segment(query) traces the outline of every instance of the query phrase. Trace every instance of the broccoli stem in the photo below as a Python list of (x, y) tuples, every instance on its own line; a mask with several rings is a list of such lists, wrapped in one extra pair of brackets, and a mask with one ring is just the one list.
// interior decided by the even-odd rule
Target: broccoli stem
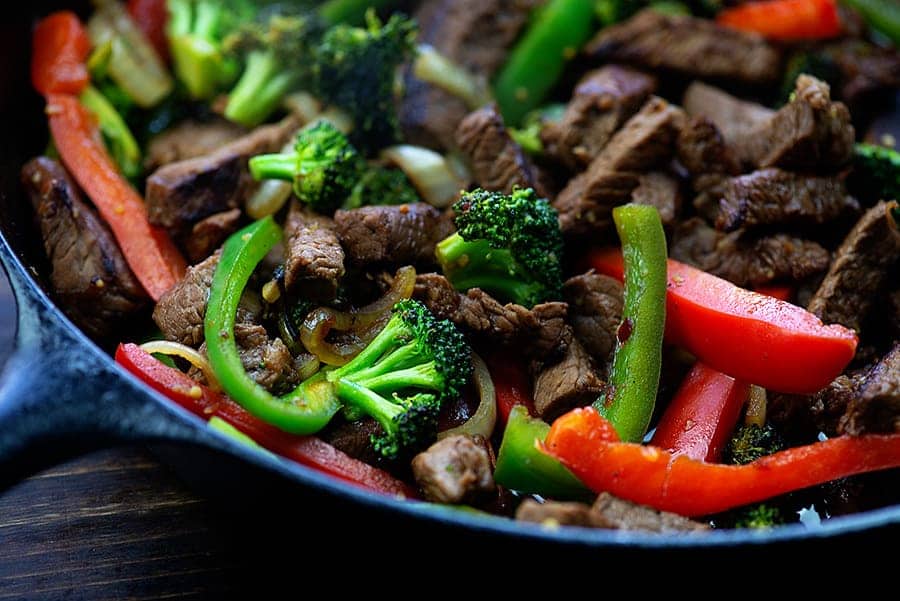
[(441, 381), (433, 362), (423, 364), (389, 372), (369, 378), (358, 378), (352, 377), (346, 379), (380, 393), (391, 393), (404, 388), (423, 388), (437, 391), (441, 390)]
[(391, 352), (385, 357), (372, 366), (354, 372), (346, 376), (348, 378), (358, 382), (364, 382), (393, 371), (406, 368), (415, 364), (420, 355), (418, 347), (415, 343), (409, 343)]
[(405, 330), (401, 316), (393, 315), (384, 328), (360, 353), (345, 365), (331, 371), (328, 375), (328, 380), (334, 382), (351, 374), (355, 374), (373, 366), (376, 360), (387, 352), (390, 348), (396, 344)]
[(273, 154), (259, 155), (252, 158), (249, 162), (249, 167), (252, 177), (256, 180), (268, 179), (285, 180), (289, 181), (293, 180), (297, 172), (298, 160), (298, 155), (295, 153), (282, 153), (278, 154)]
[(275, 54), (267, 51), (257, 50), (248, 53), (245, 70), (229, 97), (225, 112), (227, 118), (242, 125), (253, 127), (264, 121), (277, 107), (282, 98), (296, 85), (298, 77), (294, 69), (283, 70)]
[(403, 412), (403, 407), (391, 402), (372, 390), (346, 379), (336, 381), (335, 388), (336, 394), (343, 400), (377, 420), (387, 432), (393, 432), (395, 428), (394, 418)]

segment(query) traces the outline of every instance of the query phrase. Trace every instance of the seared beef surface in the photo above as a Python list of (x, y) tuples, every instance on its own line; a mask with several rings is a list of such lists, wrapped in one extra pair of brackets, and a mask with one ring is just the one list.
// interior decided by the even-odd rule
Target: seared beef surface
[(657, 208), (661, 220), (664, 226), (672, 226), (681, 210), (681, 201), (680, 184), (675, 178), (663, 172), (651, 172), (638, 176), (638, 186), (632, 191), (631, 202), (636, 204), (653, 206)]
[(570, 321), (576, 338), (590, 355), (602, 366), (606, 365), (612, 358), (616, 342), (616, 332), (622, 317), (624, 302), (624, 288), (621, 282), (607, 276), (590, 272), (566, 279), (562, 290), (564, 299), (568, 304)]
[(858, 435), (869, 433), (900, 433), (900, 343), (895, 343), (892, 349), (874, 366), (860, 378), (856, 386), (856, 393), (849, 400), (846, 411), (839, 422), (838, 431), (845, 434)]
[(859, 331), (863, 320), (886, 281), (891, 269), (900, 259), (900, 233), (891, 212), (897, 210), (897, 203), (882, 201), (864, 213), (838, 249), (825, 278), (809, 303), (808, 309), (826, 323), (837, 323)]
[(425, 203), (416, 203), (407, 205), (369, 206), (351, 210), (340, 210), (335, 213), (334, 219), (337, 236), (344, 248), (349, 261), (357, 265), (387, 263), (423, 265), (434, 264), (435, 245), (453, 232), (454, 228), (452, 221), (435, 208)]
[(345, 272), (344, 261), (344, 251), (337, 236), (335, 223), (332, 219), (316, 214), (295, 200), (291, 205), (285, 225), (285, 248), (284, 279), (285, 287), (288, 292), (295, 292), (310, 300), (324, 302), (331, 301), (336, 297), (339, 283)]
[(183, 244), (188, 260), (193, 263), (202, 261), (223, 244), (227, 238), (239, 228), (243, 213), (240, 208), (229, 209), (229, 210), (214, 214), (199, 221), (192, 227), (189, 235), (184, 239)]
[(518, 144), (507, 133), (502, 117), (495, 106), (487, 106), (471, 113), (461, 122), (456, 132), (456, 141), (460, 150), (467, 159), (472, 170), (475, 182), (480, 187), (486, 190), (503, 192), (509, 194), (516, 188), (535, 188), (537, 185), (531, 164)]
[(247, 134), (247, 130), (238, 125), (223, 119), (218, 119), (209, 122), (183, 121), (153, 137), (148, 144), (144, 165), (145, 169), (151, 172), (167, 164), (210, 154)]
[(859, 211), (859, 204), (854, 198), (848, 195), (842, 180), (836, 177), (814, 177), (801, 175), (774, 168), (769, 168), (731, 179), (725, 186), (716, 223), (717, 228), (729, 232), (744, 227), (771, 225), (819, 225), (843, 217), (852, 216)]
[(597, 400), (604, 389), (604, 382), (597, 374), (597, 369), (591, 357), (576, 338), (569, 343), (566, 354), (558, 362), (542, 365), (534, 380), (534, 406), (538, 416), (549, 422), (571, 409), (588, 405)]
[(412, 468), (415, 479), (425, 494), (426, 499), (433, 502), (455, 504), (474, 501), (495, 489), (490, 456), (483, 443), (465, 435), (454, 435), (440, 440), (423, 452), (415, 456), (412, 461)]
[(541, 137), (546, 153), (573, 171), (579, 171), (590, 163), (610, 140), (613, 135), (645, 102), (656, 89), (656, 77), (619, 65), (606, 65), (585, 75), (577, 85), (560, 121), (549, 123), (542, 128)]
[(186, 235), (194, 224), (208, 216), (238, 207), (253, 183), (247, 168), (249, 158), (258, 154), (277, 152), (290, 140), (300, 126), (296, 117), (288, 117), (276, 124), (261, 126), (209, 154), (168, 164), (158, 169), (146, 181), (146, 203), (151, 223), (164, 228), (177, 240)]
[(724, 234), (707, 225), (701, 218), (691, 218), (679, 224), (675, 229), (669, 252), (671, 257), (728, 280), (739, 286), (748, 287), (763, 285), (775, 281), (800, 281), (810, 276), (823, 272), (828, 268), (830, 256), (829, 252), (816, 242), (799, 238), (783, 233), (760, 235), (740, 231)]
[(93, 208), (84, 201), (75, 183), (61, 164), (47, 157), (39, 157), (29, 161), (21, 170), (21, 180), (33, 206), (51, 268), (50, 284), (56, 297), (67, 316), (88, 334), (101, 339), (116, 332), (126, 320), (146, 306), (148, 297), (128, 266), (109, 228), (98, 216)]
[(514, 304), (502, 304), (480, 289), (475, 288), (463, 293), (457, 292), (442, 274), (418, 274), (414, 297), (421, 301), (439, 318), (451, 320), (464, 331), (490, 344), (499, 345), (521, 352), (538, 361), (554, 361), (564, 355), (572, 337), (571, 328), (566, 324), (567, 304), (559, 302), (550, 302), (537, 305), (530, 309)]
[(780, 56), (778, 51), (760, 36), (720, 26), (713, 21), (686, 16), (665, 15), (653, 9), (645, 9), (627, 21), (601, 30), (586, 46), (585, 53), (598, 60), (629, 63), (652, 69), (662, 69), (701, 79), (725, 80), (752, 85), (767, 85), (778, 79), (780, 69)]

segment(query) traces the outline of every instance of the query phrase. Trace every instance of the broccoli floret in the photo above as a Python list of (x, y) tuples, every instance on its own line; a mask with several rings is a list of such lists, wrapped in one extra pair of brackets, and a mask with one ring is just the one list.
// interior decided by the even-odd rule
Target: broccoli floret
[(223, 46), (223, 39), (240, 24), (253, 19), (256, 11), (254, 3), (248, 0), (219, 1), (215, 0), (166, 0), (170, 16), (167, 28), (167, 34), (176, 76), (186, 89), (191, 98), (201, 100), (212, 98), (215, 94), (234, 80), (238, 71), (238, 62), (226, 52)]
[(449, 281), (459, 290), (481, 288), (499, 300), (531, 307), (539, 303), (559, 298), (562, 281), (561, 261), (563, 244), (556, 211), (546, 199), (540, 199), (531, 188), (516, 190), (510, 195), (478, 189), (464, 194), (454, 205), (457, 232), (440, 242), (436, 248), (436, 257)]
[(781, 437), (771, 425), (767, 424), (761, 427), (756, 425), (743, 425), (738, 428), (729, 441), (725, 450), (725, 462), (740, 465), (750, 463), (764, 456), (782, 450), (785, 446)]
[(292, 181), (295, 193), (299, 199), (320, 213), (331, 213), (346, 199), (359, 179), (361, 159), (358, 153), (343, 134), (332, 123), (322, 120), (304, 129), (298, 134), (293, 153), (258, 155), (249, 161), (250, 172), (255, 179), (278, 179)]
[(394, 15), (383, 25), (372, 10), (366, 14), (366, 28), (341, 24), (335, 25), (326, 32), (317, 50), (315, 65), (315, 91), (327, 103), (340, 107), (351, 115), (355, 126), (351, 136), (355, 144), (368, 154), (396, 141), (399, 135), (395, 103), (395, 72), (412, 52), (417, 29), (414, 21), (399, 15)]
[(344, 204), (344, 209), (352, 209), (367, 205), (395, 205), (421, 202), (418, 193), (402, 170), (385, 168), (380, 166), (371, 166), (363, 172)]
[(471, 351), (463, 336), (450, 321), (436, 319), (423, 304), (412, 300), (404, 300), (394, 305), (393, 314), (382, 331), (351, 362), (327, 373), (327, 379), (334, 384), (336, 393), (342, 401), (376, 419), (382, 426), (384, 433), (371, 439), (376, 450), (387, 458), (426, 447), (436, 436), (438, 412), (444, 403), (457, 398), (471, 375)]
[(228, 119), (246, 126), (254, 126), (262, 122), (272, 114), (287, 93), (297, 88), (310, 85), (315, 62), (316, 47), (324, 30), (323, 22), (314, 14), (273, 14), (261, 21), (246, 24), (226, 40), (226, 48), (244, 55), (244, 72), (230, 93), (224, 114)]
[(870, 144), (857, 144), (854, 153), (854, 168), (848, 184), (853, 192), (865, 201), (875, 202), (879, 200), (900, 200), (900, 152), (894, 149)]
[(734, 525), (735, 528), (768, 528), (785, 523), (782, 513), (778, 508), (764, 504), (760, 504), (746, 508), (737, 511), (735, 516)]

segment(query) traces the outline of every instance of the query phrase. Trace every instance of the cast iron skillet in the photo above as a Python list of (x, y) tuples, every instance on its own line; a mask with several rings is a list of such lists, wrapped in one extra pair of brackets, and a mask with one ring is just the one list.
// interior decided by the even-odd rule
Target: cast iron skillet
[(290, 495), (345, 517), (354, 511), (354, 523), (404, 524), (402, 538), (431, 532), (433, 536), (460, 537), (508, 546), (547, 545), (569, 549), (616, 548), (618, 553), (651, 549), (708, 552), (724, 546), (748, 549), (761, 545), (821, 547), (827, 543), (839, 543), (843, 549), (854, 541), (870, 543), (876, 538), (886, 540), (900, 531), (900, 506), (828, 520), (813, 530), (797, 523), (767, 532), (744, 530), (711, 532), (701, 536), (678, 537), (582, 529), (549, 529), (422, 503), (410, 503), (368, 493), (288, 461), (251, 450), (207, 428), (202, 421), (141, 384), (73, 325), (49, 299), (41, 275), (45, 267), (30, 208), (17, 183), (20, 166), (43, 147), (47, 135), (41, 100), (31, 92), (27, 71), (31, 19), (70, 2), (38, 2), (0, 26), (0, 204), (0, 259), (11, 281), (18, 307), (18, 329), (12, 354), (0, 378), (0, 490), (28, 474), (85, 451), (114, 444), (144, 442), (186, 445), (168, 454), (188, 476), (202, 485), (215, 482), (214, 491), (239, 474), (244, 492), (250, 487), (258, 494)]

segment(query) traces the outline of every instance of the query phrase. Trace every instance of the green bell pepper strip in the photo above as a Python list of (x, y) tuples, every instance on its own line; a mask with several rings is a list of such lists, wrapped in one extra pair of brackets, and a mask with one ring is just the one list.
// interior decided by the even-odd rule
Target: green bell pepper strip
[(593, 406), (614, 425), (622, 441), (640, 442), (645, 434), (654, 410), (660, 375), (663, 337), (665, 326), (667, 279), (667, 253), (665, 236), (657, 209), (651, 206), (630, 204), (614, 208), (613, 217), (622, 244), (625, 270), (625, 293), (623, 319), (617, 332), (617, 343), (609, 380), (609, 389)]
[(509, 489), (524, 493), (537, 494), (558, 499), (581, 499), (590, 498), (592, 494), (571, 472), (555, 459), (537, 449), (536, 442), (543, 442), (550, 429), (548, 424), (539, 419), (530, 417), (526, 406), (518, 405), (511, 410), (498, 455), (494, 476), (495, 482)]
[(506, 63), (496, 78), (494, 89), (496, 100), (508, 125), (517, 125), (525, 114), (541, 105), (545, 97), (560, 77), (568, 60), (575, 56), (594, 30), (594, 9), (592, 0), (550, 0), (545, 7), (537, 9), (527, 30), (513, 49)]
[(310, 386), (317, 376), (312, 377), (284, 396), (275, 397), (254, 381), (244, 370), (234, 339), (235, 316), (240, 298), (256, 266), (282, 238), (282, 231), (270, 216), (253, 223), (232, 235), (226, 242), (212, 282), (204, 325), (205, 337), (210, 364), (224, 391), (234, 400), (256, 417), (292, 434), (313, 434), (327, 424), (341, 406), (333, 393), (321, 390), (321, 386)]
[(887, 36), (896, 44), (900, 46), (900, 4), (895, 0), (842, 0), (843, 3), (858, 11), (871, 26)]

